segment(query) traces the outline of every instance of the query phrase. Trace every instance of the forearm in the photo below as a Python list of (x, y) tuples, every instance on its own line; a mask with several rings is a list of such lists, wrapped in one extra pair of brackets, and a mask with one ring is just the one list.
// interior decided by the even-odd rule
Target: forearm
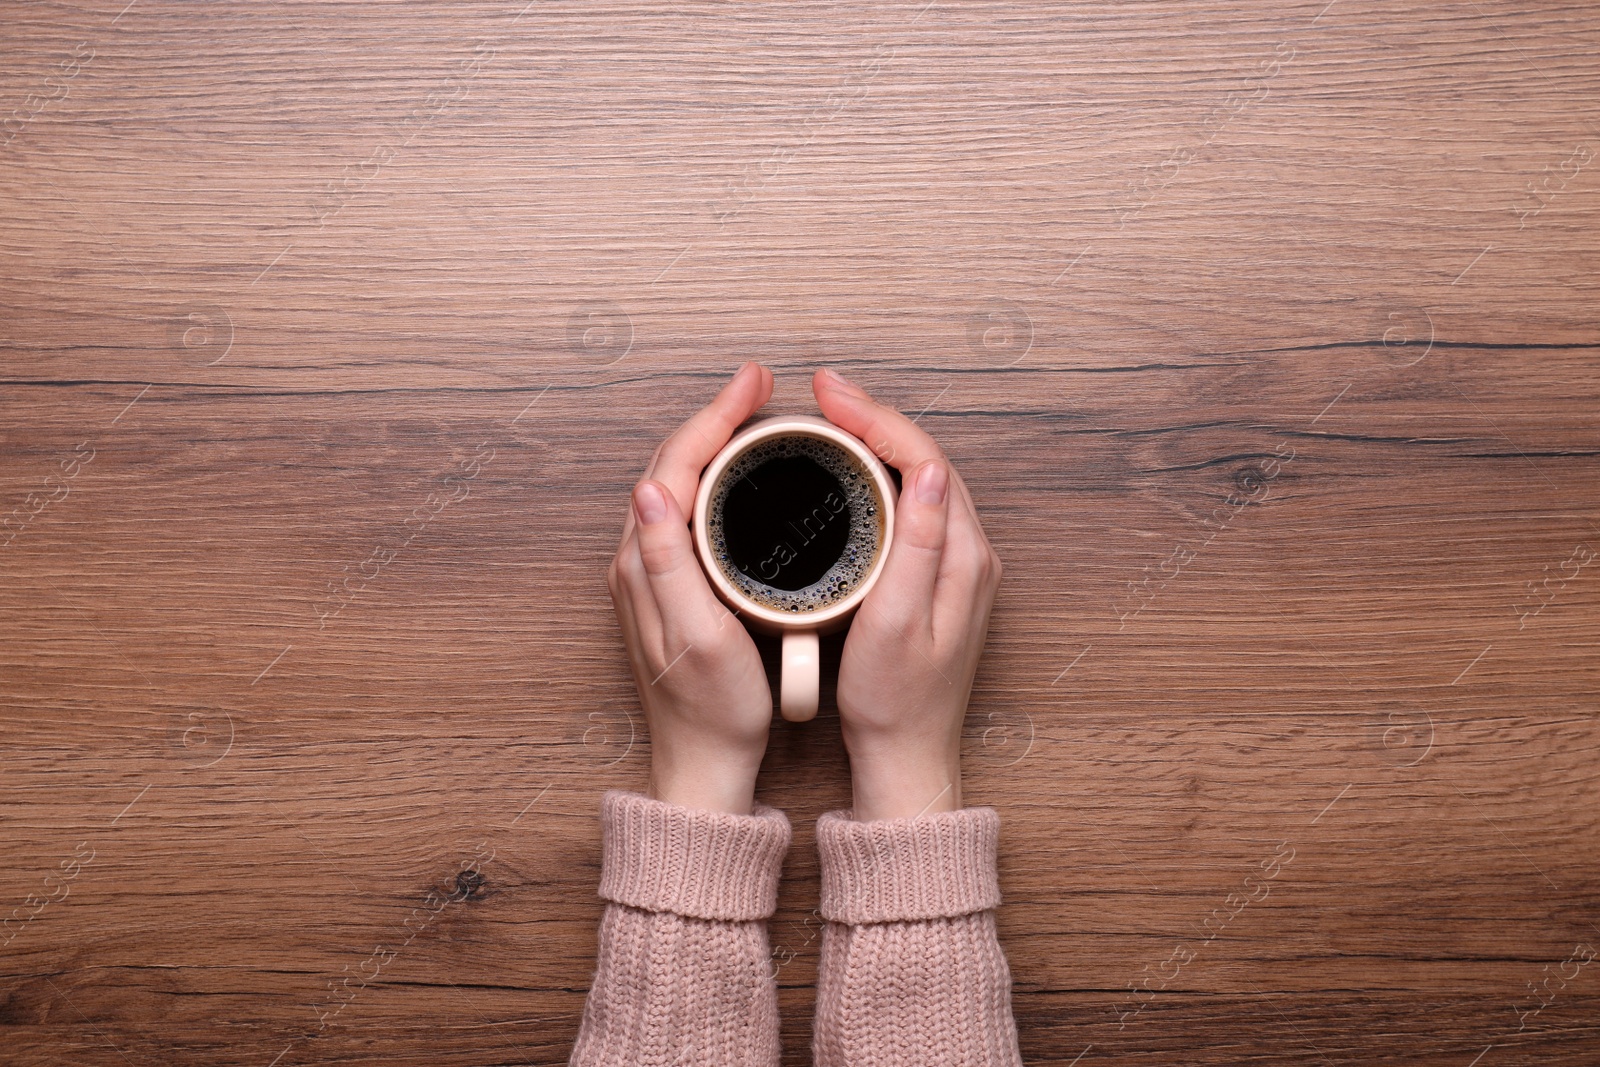
[(575, 1067), (637, 1067), (640, 1063), (705, 1067), (775, 1067), (779, 1057), (776, 997), (765, 921), (774, 909), (778, 872), (791, 835), (784, 815), (764, 806), (745, 816), (680, 807), (633, 793), (611, 791), (602, 800), (603, 850), (601, 896), (609, 902), (600, 926), (597, 968), (570, 1063)]
[(974, 808), (908, 818), (855, 823), (846, 813), (831, 813), (819, 820), (817, 832), (823, 874), (822, 913), (827, 922), (822, 945), (814, 1050), (816, 1067), (940, 1067), (947, 1066), (1020, 1067), (1008, 964), (998, 941), (992, 909), (999, 903), (996, 861), (999, 816), (990, 808)]

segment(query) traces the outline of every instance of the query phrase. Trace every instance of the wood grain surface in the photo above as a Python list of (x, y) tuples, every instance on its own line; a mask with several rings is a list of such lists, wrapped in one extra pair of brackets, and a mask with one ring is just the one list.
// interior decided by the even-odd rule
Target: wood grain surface
[[(214, 2), (0, 3), (0, 380), (0, 852), (0, 1060), (7, 1064), (561, 1064), (569, 1054), (594, 962), (600, 793), (642, 784), (650, 753), (603, 579), (632, 485), (655, 444), (751, 356), (778, 374), (768, 413), (814, 412), (807, 374), (832, 365), (919, 420), (962, 469), (1007, 569), (968, 720), (966, 794), (1003, 816), (1001, 922), (1025, 1061), (1033, 1064), (1589, 1065), (1600, 1063), (1600, 663), (1599, 8), (1576, 0), (796, 4)], [(848, 801), (848, 777), (827, 682), (821, 717), (777, 726), (759, 792), (797, 827), (771, 937), (779, 966), (786, 1065), (808, 1063), (817, 950), (814, 817)]]

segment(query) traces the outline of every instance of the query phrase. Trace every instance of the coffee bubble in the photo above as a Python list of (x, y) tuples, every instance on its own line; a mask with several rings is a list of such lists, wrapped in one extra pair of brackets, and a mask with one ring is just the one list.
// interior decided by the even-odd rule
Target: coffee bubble
[[(800, 433), (763, 439), (738, 455), (725, 469), (711, 492), (707, 523), (707, 537), (719, 570), (742, 595), (765, 608), (796, 615), (822, 611), (850, 597), (871, 572), (881, 551), (885, 534), (884, 508), (876, 480), (855, 455), (831, 441)], [(814, 582), (800, 589), (788, 590), (769, 585), (739, 569), (730, 557), (724, 519), (730, 491), (769, 462), (795, 457), (808, 458), (839, 483), (844, 499), (843, 517), (848, 518), (849, 528), (840, 557)]]

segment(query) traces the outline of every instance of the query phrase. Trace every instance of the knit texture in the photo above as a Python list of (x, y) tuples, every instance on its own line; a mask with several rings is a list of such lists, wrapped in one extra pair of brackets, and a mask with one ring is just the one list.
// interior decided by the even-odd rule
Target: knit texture
[(855, 822), (847, 811), (825, 814), (816, 826), (822, 873), (822, 913), (829, 921), (823, 932), (813, 1048), (815, 1067), (1022, 1067), (1010, 999), (1011, 977), (991, 912), (1000, 902), (996, 866), (999, 820), (993, 808), (971, 808), (907, 819)]
[[(764, 920), (774, 911), (778, 873), (791, 833), (784, 815), (759, 804), (748, 817), (677, 807), (636, 794), (612, 791), (602, 799), (602, 896), (609, 902), (601, 922), (597, 968), (570, 1063), (575, 1067), (777, 1067), (780, 1052), (775, 977)], [(976, 808), (906, 819), (856, 823), (847, 812), (830, 813), (817, 822), (824, 917), (813, 1050), (816, 1067), (1021, 1067), (1010, 999), (1011, 976), (996, 934), (998, 816), (992, 809)]]
[(748, 921), (768, 918), (775, 910), (778, 875), (792, 836), (789, 821), (779, 810), (757, 804), (751, 816), (684, 808), (634, 793), (612, 789), (602, 799), (603, 864), (599, 894), (603, 899), (646, 910), (711, 920)]
[(741, 816), (678, 807), (637, 794), (611, 791), (602, 798), (602, 897), (610, 901), (601, 921), (597, 968), (570, 1063), (576, 1067), (765, 1067), (779, 1063), (779, 1035), (775, 978), (764, 920), (774, 910), (779, 869), (790, 839), (789, 821), (778, 811), (758, 805), (751, 816)]
[(910, 818), (856, 822), (847, 811), (824, 814), (817, 823), (817, 840), (822, 862), (821, 914), (828, 921), (856, 924), (952, 917), (997, 907), (1000, 901), (996, 867), (999, 832), (999, 815), (993, 808), (971, 808)]

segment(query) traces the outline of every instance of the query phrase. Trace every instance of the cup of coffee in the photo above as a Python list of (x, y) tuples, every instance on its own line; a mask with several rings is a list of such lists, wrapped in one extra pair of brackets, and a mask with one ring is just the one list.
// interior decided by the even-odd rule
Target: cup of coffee
[(736, 434), (703, 471), (691, 519), (697, 553), (717, 595), (755, 631), (783, 636), (779, 708), (785, 720), (804, 721), (816, 716), (819, 693), (819, 635), (842, 630), (877, 580), (887, 558), (893, 529), (895, 488), (886, 466), (858, 439), (822, 418), (788, 416), (765, 419)]

